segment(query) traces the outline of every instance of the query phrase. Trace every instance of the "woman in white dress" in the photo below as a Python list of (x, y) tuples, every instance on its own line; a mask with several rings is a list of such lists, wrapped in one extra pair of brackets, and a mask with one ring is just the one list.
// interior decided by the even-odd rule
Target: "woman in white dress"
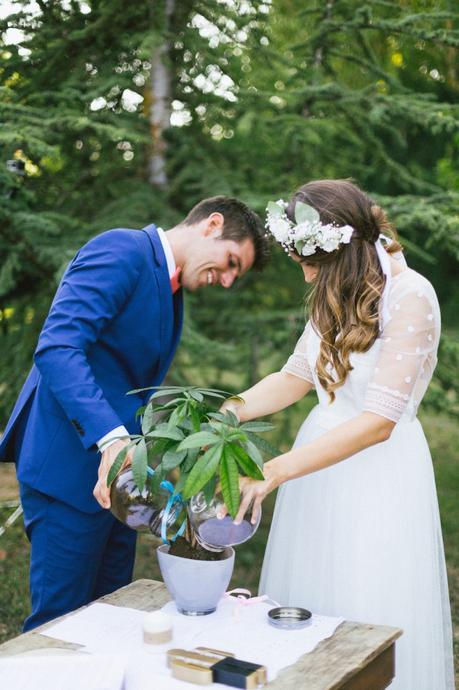
[(454, 686), (451, 621), (441, 529), (431, 456), (416, 411), (435, 369), (440, 329), (440, 313), (434, 289), (425, 277), (407, 267), (397, 242), (381, 235), (393, 232), (383, 212), (355, 185), (345, 180), (322, 180), (303, 185), (288, 204), (281, 201), (269, 204), (267, 228), (303, 271), (305, 282), (313, 283), (309, 321), (293, 353), (281, 371), (270, 375), (240, 395), (244, 402), (226, 402), (243, 422), (284, 409), (315, 388), (319, 402), (302, 425), (292, 450), (264, 464), (265, 481), (242, 480), (243, 496), (237, 522), (253, 500), (254, 516), (266, 494), (280, 486), (262, 571), (260, 591), (282, 604), (303, 606), (318, 613), (357, 621), (401, 627), (404, 633), (397, 644), (396, 674), (391, 690), (453, 690)]

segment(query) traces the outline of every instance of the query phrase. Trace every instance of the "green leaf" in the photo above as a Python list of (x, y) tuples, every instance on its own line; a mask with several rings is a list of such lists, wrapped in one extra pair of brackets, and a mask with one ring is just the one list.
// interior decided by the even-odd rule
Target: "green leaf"
[(132, 464), (132, 471), (134, 480), (140, 492), (144, 491), (147, 474), (147, 450), (145, 440), (142, 438), (135, 448)]
[(169, 427), (173, 428), (179, 425), (184, 419), (186, 415), (186, 403), (184, 402), (176, 407), (172, 412), (169, 418), (168, 423)]
[(151, 405), (147, 405), (144, 409), (141, 428), (142, 428), (142, 433), (146, 434), (153, 428), (154, 424), (154, 410)]
[(191, 397), (195, 400), (201, 403), (204, 401), (204, 396), (200, 391), (196, 390), (191, 390), (190, 393)]
[(146, 410), (146, 406), (142, 406), (137, 409), (135, 417), (136, 419), (144, 414), (145, 410)]
[(163, 455), (167, 448), (171, 443), (169, 439), (159, 439), (154, 441), (147, 441), (147, 452), (148, 460), (149, 464), (153, 464), (156, 458)]
[(259, 433), (274, 430), (275, 426), (269, 423), (265, 422), (246, 422), (240, 426), (240, 430)]
[(249, 440), (253, 442), (255, 446), (256, 446), (263, 452), (272, 457), (279, 456), (282, 452), (265, 439), (260, 437), (254, 433), (249, 432), (247, 433)]
[(148, 438), (159, 438), (180, 441), (184, 439), (184, 435), (182, 431), (177, 427), (173, 428), (169, 428), (168, 424), (164, 423), (157, 426), (153, 431), (148, 433)]
[(295, 206), (295, 220), (297, 224), (305, 222), (317, 222), (320, 220), (320, 216), (318, 212), (311, 206), (302, 202), (298, 201)]
[(239, 427), (240, 422), (239, 421), (236, 415), (230, 410), (225, 410), (224, 415), (224, 419), (223, 421), (227, 424), (234, 427)]
[(194, 465), (196, 461), (200, 451), (200, 449), (189, 449), (187, 455), (187, 457), (182, 466), (180, 470), (181, 476), (185, 472), (189, 472)]
[(126, 458), (126, 455), (132, 444), (124, 446), (117, 455), (109, 471), (107, 478), (107, 486), (110, 486), (113, 481), (119, 472)]
[(160, 485), (166, 476), (167, 472), (163, 467), (161, 462), (155, 469), (153, 476), (149, 478), (149, 486), (151, 494), (158, 494), (160, 490)]
[(276, 202), (270, 201), (269, 201), (267, 205), (267, 212), (272, 216), (275, 218), (280, 218), (283, 214), (283, 210)]
[(201, 421), (199, 413), (195, 406), (191, 406), (189, 410), (189, 417), (192, 423), (193, 429), (197, 433), (200, 429)]
[(221, 440), (219, 436), (215, 434), (204, 431), (198, 432), (189, 436), (179, 444), (178, 449), (179, 450), (195, 448), (200, 448), (206, 446), (213, 445), (217, 443)]
[(209, 504), (211, 503), (214, 497), (217, 483), (217, 477), (214, 475), (207, 483), (203, 488), (203, 491), (206, 502)]
[(233, 518), (235, 517), (239, 508), (240, 502), (239, 474), (236, 462), (232, 456), (225, 450), (220, 463), (220, 483), (225, 504), (230, 514)]
[(255, 444), (251, 440), (247, 440), (244, 445), (248, 453), (250, 458), (261, 468), (263, 467), (264, 461), (262, 456), (259, 450)]
[(216, 445), (212, 446), (208, 451), (197, 460), (190, 472), (182, 492), (184, 498), (187, 499), (199, 492), (217, 470), (222, 455), (223, 445), (221, 442)]
[(164, 454), (161, 462), (163, 467), (168, 471), (172, 470), (182, 463), (182, 462), (187, 456), (187, 450), (179, 451), (178, 452), (174, 449), (170, 449)]
[(260, 468), (257, 464), (241, 446), (240, 446), (234, 444), (226, 448), (225, 452), (233, 457), (237, 462), (237, 463), (246, 476), (259, 480), (264, 480), (264, 476)]

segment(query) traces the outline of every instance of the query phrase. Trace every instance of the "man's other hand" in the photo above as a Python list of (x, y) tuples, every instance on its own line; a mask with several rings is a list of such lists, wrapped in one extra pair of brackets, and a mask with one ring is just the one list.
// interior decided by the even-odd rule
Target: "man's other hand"
[[(110, 496), (110, 489), (107, 485), (107, 478), (111, 467), (120, 451), (130, 442), (128, 440), (120, 439), (111, 444), (107, 449), (102, 452), (101, 459), (98, 471), (98, 479), (93, 492), (94, 497), (103, 508), (109, 509), (111, 505)], [(132, 448), (127, 454), (121, 469), (131, 464), (134, 449)]]

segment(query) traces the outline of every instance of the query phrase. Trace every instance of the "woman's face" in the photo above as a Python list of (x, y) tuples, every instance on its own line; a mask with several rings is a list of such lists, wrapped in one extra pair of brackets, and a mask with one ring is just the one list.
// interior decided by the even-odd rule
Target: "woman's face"
[(314, 282), (318, 274), (319, 270), (319, 265), (309, 264), (294, 254), (290, 254), (291, 258), (300, 266), (303, 272), (305, 282), (310, 283)]

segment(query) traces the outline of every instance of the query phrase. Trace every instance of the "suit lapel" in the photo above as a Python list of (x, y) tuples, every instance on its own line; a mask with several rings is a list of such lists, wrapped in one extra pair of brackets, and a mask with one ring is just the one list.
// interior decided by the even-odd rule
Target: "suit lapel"
[(161, 380), (167, 371), (176, 349), (181, 332), (183, 319), (183, 298), (181, 289), (173, 297), (168, 270), (163, 248), (154, 224), (144, 228), (151, 242), (156, 265), (154, 271), (158, 288), (160, 312), (160, 359), (158, 371)]

